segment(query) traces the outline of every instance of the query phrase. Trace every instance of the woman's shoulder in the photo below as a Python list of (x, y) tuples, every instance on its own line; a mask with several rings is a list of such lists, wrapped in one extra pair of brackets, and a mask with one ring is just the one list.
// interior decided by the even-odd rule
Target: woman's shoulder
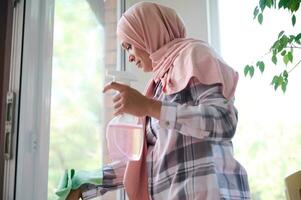
[(187, 103), (191, 102), (192, 103), (201, 98), (199, 97), (206, 98), (213, 98), (213, 94), (215, 99), (217, 97), (222, 97), (222, 91), (221, 93), (222, 88), (221, 84), (215, 84), (207, 85), (202, 83), (195, 77), (191, 77), (191, 78), (188, 82), (185, 88), (173, 94), (167, 95), (165, 93), (164, 98), (165, 100), (180, 103)]

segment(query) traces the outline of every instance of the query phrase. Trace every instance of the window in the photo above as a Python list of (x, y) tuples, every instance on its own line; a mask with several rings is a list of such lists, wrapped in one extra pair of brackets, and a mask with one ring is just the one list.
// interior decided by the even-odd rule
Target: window
[[(262, 55), (266, 53), (281, 30), (285, 30), (289, 33), (294, 33), (288, 13), (284, 12), (265, 10), (263, 25), (259, 25), (253, 18), (253, 11), (257, 2), (235, 0), (230, 2), (226, 1), (219, 1), (220, 45), (223, 58), (240, 73), (240, 78), (236, 94), (236, 106), (239, 112), (239, 122), (236, 134), (234, 138), (234, 146), (236, 157), (247, 169), (249, 177), (250, 187), (253, 199), (285, 199), (284, 178), (295, 171), (300, 170), (301, 162), (300, 158), (301, 152), (301, 120), (300, 116), (301, 109), (300, 104), (301, 100), (301, 96), (299, 91), (301, 72), (300, 66), (295, 68), (293, 72), (289, 74), (289, 82), (287, 90), (284, 95), (280, 89), (276, 93), (270, 84), (273, 73), (281, 68), (272, 63), (269, 56), (264, 57), (267, 66), (263, 75), (260, 74), (259, 70), (255, 71), (255, 75), (252, 79), (244, 77), (243, 70), (244, 66), (253, 62), (257, 59), (261, 59)], [(295, 63), (299, 61), (300, 56), (300, 52), (294, 50), (295, 58)], [(299, 28), (301, 24), (299, 20), (295, 26)], [(290, 65), (286, 67), (290, 69), (295, 65)]]
[(104, 1), (100, 0), (96, 1), (83, 1), (61, 0), (55, 2), (53, 53), (51, 106), (50, 140), (49, 153), (48, 199), (52, 200), (56, 199), (55, 191), (60, 178), (65, 169), (89, 170), (100, 169), (108, 158), (104, 157), (103, 150), (106, 150), (104, 138), (105, 134), (105, 125), (108, 118), (109, 120), (109, 106), (101, 91), (104, 85), (105, 79), (105, 70), (109, 68), (116, 68), (117, 48), (115, 30), (117, 19), (117, 0), (112, 0)]
[[(51, 113), (50, 132), (49, 161), (48, 192), (48, 199), (52, 200), (56, 199), (55, 191), (60, 178), (65, 169), (82, 169), (89, 170), (101, 168), (102, 163), (102, 135), (104, 118), (103, 117), (104, 103), (101, 97), (101, 89), (103, 85), (105, 65), (104, 60), (104, 26), (97, 17), (98, 12), (94, 13), (87, 1), (79, 1), (61, 0), (55, 2), (54, 33), (52, 83)], [(97, 5), (100, 10), (102, 5)]]
[[(13, 136), (13, 156), (7, 163), (5, 167), (6, 172), (4, 194), (4, 199), (57, 199), (54, 193), (61, 175), (65, 169), (91, 170), (100, 168), (104, 163), (109, 162), (106, 152), (106, 145), (103, 139), (106, 121), (111, 118), (111, 108), (102, 94), (104, 82), (105, 70), (111, 68), (116, 69), (117, 61), (121, 59), (120, 50), (117, 46), (116, 35), (116, 27), (117, 19), (123, 5), (121, 0), (87, 0), (83, 1), (61, 0), (57, 1), (51, 0), (41, 1), (37, 0), (17, 1), (14, 11), (13, 52), (13, 60), (11, 80), (13, 86), (12, 90), (16, 93), (16, 130)], [(106, 195), (101, 199), (116, 199), (116, 193)]]

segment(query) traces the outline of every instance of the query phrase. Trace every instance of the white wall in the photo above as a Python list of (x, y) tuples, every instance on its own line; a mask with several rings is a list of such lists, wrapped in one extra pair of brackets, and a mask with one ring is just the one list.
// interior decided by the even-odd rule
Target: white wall
[[(148, 2), (153, 2), (161, 4), (172, 8), (177, 11), (178, 15), (181, 16), (185, 24), (187, 29), (187, 33), (188, 37), (191, 37), (201, 39), (207, 41), (208, 37), (207, 24), (206, 9), (207, 5), (206, 0), (152, 0)], [(126, 0), (126, 8), (128, 8), (138, 2), (141, 2), (141, 0)]]
[[(184, 22), (186, 26), (187, 32), (187, 36), (192, 38), (201, 39), (208, 42), (208, 35), (207, 10), (207, 0), (152, 0), (148, 2), (153, 2), (157, 3), (173, 8), (180, 15)], [(139, 80), (137, 83), (133, 84), (133, 88), (134, 87), (142, 92), (151, 75), (150, 73), (146, 74), (141, 71), (137, 70), (135, 65), (126, 61), (126, 69), (136, 74)], [(126, 0), (126, 9), (138, 2), (142, 0)]]

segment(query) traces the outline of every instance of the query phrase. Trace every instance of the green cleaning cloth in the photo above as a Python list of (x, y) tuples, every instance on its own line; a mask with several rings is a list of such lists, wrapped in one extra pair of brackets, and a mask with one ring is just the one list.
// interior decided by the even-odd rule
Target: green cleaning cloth
[(65, 170), (65, 171), (59, 183), (58, 188), (56, 192), (57, 197), (58, 195), (58, 200), (65, 200), (72, 189), (73, 190), (77, 189), (82, 185), (87, 183), (89, 184), (100, 185), (102, 182), (103, 174), (102, 169), (95, 170), (91, 171), (80, 170), (68, 169), (70, 170)]

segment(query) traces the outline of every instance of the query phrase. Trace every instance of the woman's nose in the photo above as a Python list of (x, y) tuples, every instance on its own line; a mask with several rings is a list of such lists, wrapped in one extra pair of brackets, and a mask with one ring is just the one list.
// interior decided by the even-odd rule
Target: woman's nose
[(129, 58), (129, 62), (131, 62), (135, 61), (135, 57), (132, 55), (130, 55)]

